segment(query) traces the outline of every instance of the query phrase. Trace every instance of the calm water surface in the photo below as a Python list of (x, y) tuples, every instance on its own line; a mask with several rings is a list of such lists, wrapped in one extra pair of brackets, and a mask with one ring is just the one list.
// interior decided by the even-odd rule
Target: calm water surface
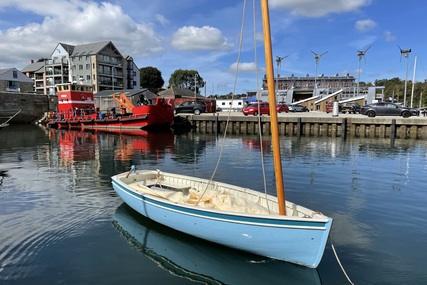
[[(0, 284), (273, 284), (349, 284), (334, 257), (332, 243), (348, 275), (355, 284), (427, 284), (427, 192), (426, 188), (427, 160), (427, 141), (399, 140), (392, 145), (386, 140), (350, 140), (313, 138), (281, 138), (286, 198), (334, 218), (332, 232), (322, 261), (317, 270), (303, 268), (289, 264), (227, 249), (165, 228), (142, 217), (123, 204), (112, 188), (110, 178), (115, 173), (127, 171), (133, 163), (139, 168), (157, 169), (210, 178), (219, 156), (223, 138), (208, 135), (190, 134), (176, 135), (171, 133), (128, 135), (47, 130), (38, 126), (9, 126), (0, 132)], [(267, 190), (272, 193), (274, 181), (270, 140), (266, 137), (261, 143), (257, 137), (227, 137), (216, 180), (263, 190), (263, 184), (260, 161), (260, 149), (264, 150)]]

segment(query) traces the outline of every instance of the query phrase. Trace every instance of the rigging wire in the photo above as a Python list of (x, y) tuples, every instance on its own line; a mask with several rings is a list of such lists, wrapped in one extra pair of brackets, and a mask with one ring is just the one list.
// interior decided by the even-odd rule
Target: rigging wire
[[(265, 168), (263, 147), (262, 134), (261, 118), (260, 105), (258, 101), (258, 104), (258, 132), (260, 144), (261, 167), (262, 171), (263, 181), (264, 193), (266, 196), (266, 201), (267, 199), (267, 190)], [(259, 72), (257, 55), (256, 40), (256, 13), (255, 0), (253, 0), (253, 32), (254, 54), (254, 58), (256, 69), (256, 86), (257, 94), (257, 96), (259, 91)], [(267, 202), (267, 207), (270, 213), (270, 209)], [(256, 99), (258, 100), (258, 95)]]
[[(243, 37), (244, 31), (245, 21), (246, 7), (247, 1), (245, 0), (243, 2), (242, 21), (240, 33), (238, 54), (234, 79), (233, 86), (233, 90), (232, 94), (231, 105), (233, 105), (233, 102), (236, 91), (237, 81), (242, 50)], [(219, 155), (217, 161), (216, 165), (208, 182), (202, 194), (196, 204), (197, 205), (200, 201), (206, 192), (210, 184), (213, 180), (216, 173), (219, 167), (223, 151), (225, 147), (225, 139), (228, 132), (228, 129), (231, 116), (231, 109), (230, 107), (228, 114), (225, 127)], [(256, 82), (257, 98), (259, 93), (259, 85), (258, 81), (259, 77), (259, 72), (257, 55), (256, 40), (256, 9), (255, 0), (253, 0), (253, 7), (252, 11), (253, 17), (253, 33), (254, 55), (254, 59), (256, 68), (255, 81)], [(261, 167), (262, 171), (264, 192), (267, 201), (267, 192), (265, 168), (264, 159), (262, 139), (262, 134), (261, 117), (259, 109), (260, 105), (258, 103), (258, 132), (260, 144)], [(271, 212), (268, 202), (266, 206), (269, 212)]]
[[(223, 138), (221, 145), (220, 152), (218, 156), (217, 162), (210, 178), (202, 194), (198, 200), (195, 204), (195, 205), (199, 205), (198, 204), (206, 192), (209, 186), (213, 180), (218, 169), (225, 146), (225, 139), (228, 132), (228, 129), (231, 116), (231, 107), (228, 112), (228, 114), (224, 131)], [(239, 47), (235, 73), (233, 87), (233, 88), (231, 103), (232, 106), (233, 102), (236, 89), (237, 81), (237, 77), (238, 73), (241, 54), (242, 49), (243, 35), (244, 27), (245, 23), (246, 1), (247, 0), (244, 0), (243, 6), (242, 23), (240, 32)]]

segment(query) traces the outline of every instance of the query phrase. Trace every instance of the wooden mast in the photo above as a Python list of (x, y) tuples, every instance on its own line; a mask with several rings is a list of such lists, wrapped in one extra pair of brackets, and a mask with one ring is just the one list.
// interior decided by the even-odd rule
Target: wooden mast
[(286, 215), (285, 198), (282, 169), (280, 146), (278, 127), (278, 123), (276, 105), (276, 101), (274, 77), (274, 72), (271, 41), (270, 24), (268, 4), (268, 0), (261, 0), (262, 18), (263, 26), (264, 44), (266, 63), (266, 71), (268, 91), (268, 95), (270, 110), (270, 121), (272, 137), (273, 153), (275, 174), (277, 198), (278, 198), (279, 214), (282, 215)]

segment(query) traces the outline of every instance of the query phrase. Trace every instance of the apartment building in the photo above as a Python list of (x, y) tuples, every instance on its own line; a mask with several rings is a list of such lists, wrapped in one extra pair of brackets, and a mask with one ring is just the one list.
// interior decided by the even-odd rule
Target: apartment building
[(111, 41), (102, 42), (80, 45), (73, 45), (62, 43), (58, 43), (51, 54), (49, 58), (38, 62), (31, 61), (29, 65), (21, 71), (34, 80), (34, 91), (43, 94), (55, 94), (55, 85), (74, 81), (87, 83), (93, 85), (95, 93), (105, 90), (113, 90), (136, 89), (140, 89), (140, 81), (139, 70), (131, 56), (123, 56)]

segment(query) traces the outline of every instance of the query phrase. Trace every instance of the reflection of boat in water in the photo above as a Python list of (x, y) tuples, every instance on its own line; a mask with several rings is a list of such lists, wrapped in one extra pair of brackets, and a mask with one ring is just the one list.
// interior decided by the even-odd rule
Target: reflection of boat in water
[(56, 86), (58, 97), (58, 112), (48, 121), (47, 126), (53, 128), (76, 129), (111, 130), (136, 129), (170, 128), (174, 120), (173, 107), (175, 101), (171, 98), (166, 99), (159, 96), (149, 100), (143, 96), (140, 101), (140, 105), (134, 105), (131, 101), (124, 93), (120, 93), (117, 98), (116, 93), (112, 94), (114, 100), (120, 108), (120, 112), (116, 114), (115, 109), (112, 114), (106, 113), (102, 113), (99, 108), (95, 108), (94, 96), (91, 85), (87, 85), (75, 83), (57, 84)]
[(123, 203), (116, 211), (113, 218), (113, 225), (129, 242), (164, 269), (172, 274), (206, 284), (288, 284), (321, 284), (317, 270), (299, 266), (284, 262), (261, 257), (234, 250), (193, 237), (170, 229), (140, 215)]
[(146, 154), (152, 152), (158, 152), (158, 150), (172, 150), (174, 143), (174, 133), (171, 131), (153, 132), (142, 130), (121, 130), (101, 131), (63, 130), (49, 129), (50, 136), (58, 136), (61, 152), (61, 158), (66, 162), (95, 160), (97, 156), (97, 151), (99, 151), (98, 143), (106, 139), (117, 145), (114, 154), (115, 160), (131, 160), (133, 154)]
[(266, 153), (271, 152), (271, 140), (267, 139), (262, 139), (262, 141), (259, 137), (257, 138), (248, 138), (244, 137), (245, 138), (242, 138), (242, 146), (248, 149), (252, 149), (258, 151), (262, 149), (263, 152)]

